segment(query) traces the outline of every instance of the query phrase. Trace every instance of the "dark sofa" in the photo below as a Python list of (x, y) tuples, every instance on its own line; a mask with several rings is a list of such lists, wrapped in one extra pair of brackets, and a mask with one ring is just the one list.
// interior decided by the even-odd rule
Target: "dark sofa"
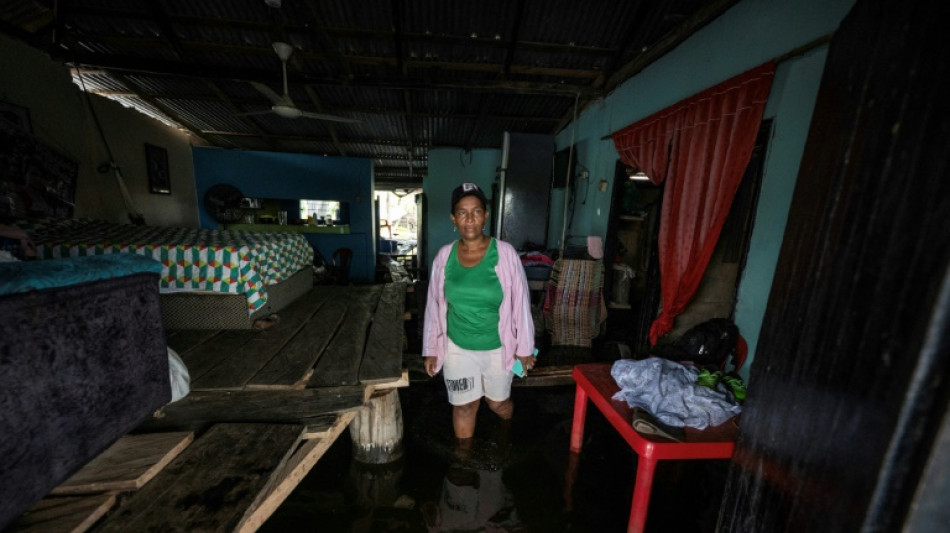
[(168, 358), (159, 301), (158, 283), (160, 263), (131, 253), (58, 260), (0, 263), (0, 469), (0, 531), (24, 511), (170, 399)]

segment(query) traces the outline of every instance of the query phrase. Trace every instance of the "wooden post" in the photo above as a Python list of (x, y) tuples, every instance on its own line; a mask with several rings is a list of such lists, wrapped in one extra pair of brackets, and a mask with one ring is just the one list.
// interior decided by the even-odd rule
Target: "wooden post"
[(397, 389), (376, 392), (349, 425), (353, 446), (353, 458), (358, 461), (371, 464), (381, 464), (395, 461), (403, 455), (403, 423), (401, 407)]

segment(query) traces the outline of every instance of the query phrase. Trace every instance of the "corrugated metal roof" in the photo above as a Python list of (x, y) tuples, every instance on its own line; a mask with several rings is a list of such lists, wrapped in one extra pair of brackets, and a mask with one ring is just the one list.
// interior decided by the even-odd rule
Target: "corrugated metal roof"
[[(661, 2), (610, 0), (480, 0), (334, 0), (308, 1), (286, 0), (278, 10), (259, 0), (73, 0), (56, 4), (57, 43), (48, 38), (54, 11), (38, 0), (11, 0), (0, 4), (0, 23), (19, 32), (54, 59), (89, 66), (83, 78), (88, 90), (171, 117), (212, 144), (225, 147), (347, 155), (379, 159), (386, 172), (423, 171), (429, 146), (500, 147), (503, 132), (550, 133), (572, 116), (573, 107), (603, 96), (618, 83), (617, 72), (635, 72), (640, 50), (663, 43), (666, 51), (709, 19), (699, 19), (677, 35), (659, 40), (699, 11), (709, 18), (733, 5), (736, 0), (672, 0)], [(273, 114), (239, 117), (244, 112), (267, 111), (273, 103), (249, 82), (262, 83), (279, 95), (283, 90), (280, 61), (271, 45), (278, 39), (295, 47), (287, 66), (290, 97), (301, 110), (360, 119), (360, 124), (282, 118)]]

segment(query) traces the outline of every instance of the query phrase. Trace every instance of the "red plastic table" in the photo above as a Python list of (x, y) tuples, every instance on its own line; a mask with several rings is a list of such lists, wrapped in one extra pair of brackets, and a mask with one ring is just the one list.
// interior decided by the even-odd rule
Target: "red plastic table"
[(579, 454), (581, 450), (588, 399), (593, 403), (638, 455), (637, 471), (627, 532), (641, 533), (644, 529), (655, 470), (658, 460), (683, 459), (712, 459), (731, 458), (739, 428), (730, 420), (721, 425), (700, 431), (692, 428), (685, 428), (685, 442), (676, 442), (660, 437), (638, 433), (632, 426), (633, 409), (624, 402), (610, 399), (620, 389), (610, 374), (611, 364), (581, 364), (574, 367), (572, 375), (576, 383), (575, 405), (570, 446), (572, 452)]

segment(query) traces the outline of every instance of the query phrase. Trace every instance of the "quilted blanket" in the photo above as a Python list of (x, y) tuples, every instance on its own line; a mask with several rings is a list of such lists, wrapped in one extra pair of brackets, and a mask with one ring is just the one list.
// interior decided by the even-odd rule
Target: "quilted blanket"
[(267, 303), (267, 286), (280, 282), (313, 263), (313, 250), (302, 235), (293, 233), (234, 231), (125, 225), (86, 219), (73, 220), (50, 220), (23, 226), (29, 233), (41, 258), (57, 258), (107, 254), (132, 253), (155, 259), (163, 265), (159, 283), (164, 292), (184, 290), (242, 294), (247, 298), (249, 315)]

